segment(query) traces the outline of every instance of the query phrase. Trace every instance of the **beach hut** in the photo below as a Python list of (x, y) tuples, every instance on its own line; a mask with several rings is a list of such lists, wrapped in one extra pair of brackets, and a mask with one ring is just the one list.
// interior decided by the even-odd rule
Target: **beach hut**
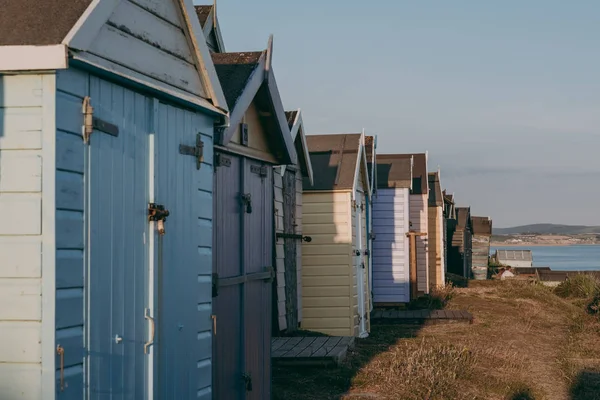
[(445, 272), (449, 271), (450, 260), (451, 256), (451, 240), (456, 224), (456, 216), (454, 202), (454, 196), (452, 195), (446, 194), (446, 190), (443, 191), (444, 207), (444, 228), (443, 232), (444, 236), (444, 266)]
[(266, 49), (258, 52), (228, 53), (213, 53), (212, 58), (230, 110), (230, 124), (220, 130), (215, 140), (215, 177), (214, 212), (215, 224), (214, 247), (214, 278), (215, 286), (213, 316), (217, 332), (214, 338), (213, 350), (214, 396), (220, 399), (270, 399), (270, 344), (272, 332), (272, 281), (274, 277), (274, 204), (273, 165), (297, 165), (297, 158), (286, 115), (278, 91), (272, 66), (272, 37)]
[[(418, 153), (416, 154), (405, 154), (394, 156), (399, 158), (413, 159), (413, 164), (412, 177), (413, 181), (409, 199), (410, 203), (409, 226), (415, 237), (415, 243), (410, 245), (414, 247), (413, 253), (415, 253), (417, 270), (417, 286), (418, 294), (424, 294), (429, 293), (429, 261), (428, 238), (428, 209), (429, 185), (427, 169), (427, 163), (428, 157), (427, 153)], [(378, 158), (383, 157), (379, 153)]]
[(376, 185), (377, 179), (377, 164), (376, 160), (377, 136), (365, 136), (365, 149), (367, 157), (367, 164), (371, 195), (366, 198), (366, 216), (367, 238), (367, 255), (369, 275), (369, 290), (371, 311), (373, 306), (373, 289), (372, 262), (373, 242), (374, 238), (372, 217), (373, 209), (373, 201), (376, 196), (377, 189)]
[(466, 278), (471, 278), (472, 252), (472, 233), (470, 207), (457, 207), (456, 210), (457, 219), (451, 241), (454, 254), (452, 268), (451, 272)]
[(192, 1), (81, 1), (59, 0), (36, 3), (6, 0), (0, 12), (0, 207), (6, 215), (0, 226), (0, 332), (0, 397), (7, 399), (100, 399), (110, 394), (123, 398), (211, 398), (211, 354), (212, 330), (211, 279), (213, 160), (212, 142), (214, 126), (226, 121), (227, 107), (216, 74), (195, 15)]
[(428, 174), (429, 183), (428, 210), (428, 223), (429, 275), (429, 281), (430, 287), (435, 287), (444, 286), (445, 282), (444, 226), (444, 202), (440, 180), (440, 171)]
[(494, 258), (497, 263), (515, 268), (533, 268), (533, 261), (532, 250), (523, 249), (521, 250), (496, 250)]
[(302, 240), (312, 240), (307, 236), (303, 236), (302, 225), (302, 209), (303, 179), (307, 179), (307, 184), (312, 185), (313, 181), (313, 171), (305, 135), (301, 110), (285, 112), (298, 159), (296, 164), (274, 168), (274, 200), (276, 243), (276, 306), (278, 330), (292, 332), (297, 329), (302, 318), (302, 258), (301, 247)]
[(377, 182), (378, 186), (377, 195), (373, 202), (373, 230), (375, 237), (372, 256), (373, 262), (373, 302), (378, 305), (386, 305), (402, 303), (408, 303), (411, 298), (411, 280), (413, 289), (417, 279), (416, 264), (411, 271), (409, 252), (409, 239), (407, 235), (410, 230), (409, 223), (410, 192), (413, 182), (412, 176), (413, 164), (413, 159), (400, 156), (388, 155), (378, 155), (377, 162)]
[(331, 134), (327, 135), (308, 135), (307, 139), (312, 165), (315, 173), (313, 186), (305, 178), (303, 188), (303, 234), (311, 237), (313, 241), (302, 243), (302, 329), (317, 331), (336, 336), (350, 336), (367, 337), (370, 329), (368, 275), (365, 205), (370, 192), (366, 158), (364, 134)]
[(221, 53), (225, 52), (225, 47), (219, 24), (217, 16), (217, 11), (216, 2), (212, 5), (196, 5), (195, 10), (208, 46), (210, 52), (217, 53)]
[(492, 222), (490, 218), (486, 217), (479, 217), (475, 216), (471, 218), (472, 220), (472, 250), (473, 254), (472, 259), (472, 274), (474, 279), (481, 280), (487, 279), (488, 265), (490, 250), (490, 241), (492, 233)]

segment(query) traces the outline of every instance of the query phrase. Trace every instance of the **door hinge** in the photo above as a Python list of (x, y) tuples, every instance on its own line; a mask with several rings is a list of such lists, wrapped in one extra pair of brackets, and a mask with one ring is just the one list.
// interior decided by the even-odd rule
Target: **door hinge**
[(84, 143), (89, 144), (91, 136), (94, 130), (97, 130), (115, 137), (119, 137), (119, 128), (118, 126), (103, 120), (94, 116), (94, 109), (91, 104), (91, 98), (87, 96), (83, 99), (82, 112), (84, 116), (83, 137)]
[(231, 165), (231, 159), (228, 157), (220, 153), (216, 153), (214, 157), (215, 157), (215, 163), (214, 161), (215, 167), (223, 166), (228, 167), (232, 166)]
[(262, 177), (266, 177), (268, 173), (267, 168), (269, 168), (265, 165), (257, 166), (259, 165), (251, 165), (250, 169), (252, 173), (254, 173), (259, 175)]
[(251, 391), (253, 390), (252, 383), (252, 377), (247, 373), (243, 373), (242, 376), (242, 378), (244, 382), (246, 391)]
[(217, 273), (213, 273), (212, 276), (212, 296), (213, 298), (218, 296), (219, 282), (219, 274)]
[(204, 145), (200, 132), (196, 136), (196, 142), (195, 146), (191, 146), (180, 144), (179, 149), (179, 153), (183, 155), (188, 155), (196, 157), (196, 166), (197, 170), (199, 170), (204, 159)]

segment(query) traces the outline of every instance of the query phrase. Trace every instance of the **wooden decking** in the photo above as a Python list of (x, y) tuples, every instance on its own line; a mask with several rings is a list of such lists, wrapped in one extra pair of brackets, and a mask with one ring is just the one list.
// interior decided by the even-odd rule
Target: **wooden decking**
[(275, 364), (299, 364), (303, 365), (340, 364), (346, 357), (349, 348), (352, 348), (354, 344), (354, 337), (293, 337), (287, 338), (272, 338), (272, 359)]
[(473, 323), (473, 315), (465, 310), (418, 310), (414, 311), (396, 310), (379, 310), (374, 310), (371, 316), (371, 323), (378, 323), (388, 324), (393, 323), (409, 323), (430, 324), (441, 323), (464, 322)]

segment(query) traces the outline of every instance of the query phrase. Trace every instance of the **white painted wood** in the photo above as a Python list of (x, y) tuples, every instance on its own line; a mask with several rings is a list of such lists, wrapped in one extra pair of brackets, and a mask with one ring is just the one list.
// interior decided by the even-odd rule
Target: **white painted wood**
[(55, 277), (56, 225), (55, 221), (56, 197), (55, 188), (56, 142), (56, 79), (54, 75), (43, 75), (43, 104), (42, 153), (44, 166), (47, 172), (43, 174), (42, 181), (43, 188), (41, 217), (42, 223), (42, 258), (43, 272), (41, 282), (42, 291), (41, 296), (42, 330), (42, 387), (47, 399), (53, 400), (55, 391), (56, 350), (55, 335), (55, 290), (56, 284)]
[(0, 332), (2, 332), (2, 340), (0, 340), (0, 358), (3, 362), (14, 363), (41, 363), (41, 324), (38, 322), (28, 322), (0, 321)]
[(195, 66), (169, 54), (149, 44), (111, 26), (104, 25), (101, 29), (99, 34), (90, 47), (89, 52), (98, 56), (127, 67), (132, 70), (185, 91), (199, 97), (206, 98), (206, 94)]
[(81, 52), (72, 55), (73, 59), (83, 62), (101, 70), (108, 72), (122, 78), (129, 80), (134, 83), (143, 85), (151, 89), (160, 91), (166, 95), (174, 97), (183, 101), (196, 108), (200, 108), (225, 116), (225, 112), (221, 109), (216, 107), (209, 101), (189, 93), (185, 91), (171, 86), (159, 80), (137, 72), (118, 64), (107, 60), (90, 53)]
[(134, 3), (148, 11), (160, 17), (160, 18), (169, 22), (173, 25), (181, 28), (181, 21), (178, 10), (177, 10), (175, 1), (153, 0), (130, 0)]
[(2, 193), (0, 196), (0, 208), (4, 214), (2, 224), (0, 224), (0, 235), (37, 235), (41, 234), (41, 211), (42, 200), (40, 194), (20, 193)]
[[(0, 150), (14, 150), (41, 149), (41, 130), (42, 128), (41, 107), (11, 107), (9, 108), (0, 108), (0, 121), (3, 121), (0, 125)], [(0, 86), (3, 78), (0, 77)]]
[(6, 305), (10, 304), (10, 307), (0, 307), (0, 320), (27, 321), (41, 321), (41, 284), (40, 279), (8, 279), (4, 278), (0, 280), (0, 304)]
[[(117, 7), (109, 19), (109, 23), (116, 28), (127, 33), (172, 55), (174, 55), (191, 64), (194, 64), (194, 60), (184, 33), (180, 27), (155, 16), (145, 9), (127, 0), (123, 0)], [(174, 3), (166, 1), (162, 3)]]
[(0, 151), (0, 192), (6, 193), (13, 192), (41, 192), (42, 168), (42, 158), (40, 152), (36, 150), (26, 150), (22, 151)]
[(100, 30), (121, 0), (92, 0), (92, 2), (71, 29), (64, 39), (62, 43), (73, 49), (82, 50), (88, 50), (91, 44), (98, 34)]
[(53, 393), (45, 393), (47, 397), (42, 397), (42, 385), (39, 364), (26, 364), (0, 363), (0, 392), (5, 399), (36, 400), (49, 398), (54, 399)]
[(408, 231), (409, 206), (409, 190), (405, 188), (396, 188), (394, 189), (379, 189), (377, 197), (373, 199), (373, 231), (376, 235), (376, 239), (373, 243), (372, 258), (373, 274), (373, 303), (405, 303), (410, 301), (410, 276), (408, 239), (406, 235)]
[(0, 278), (37, 278), (41, 277), (42, 257), (41, 237), (37, 236), (27, 237), (0, 236)]
[(0, 46), (0, 71), (31, 71), (54, 70), (67, 68), (68, 64), (67, 51), (67, 47), (62, 45), (30, 46)]
[(25, 74), (21, 75), (4, 75), (0, 76), (0, 93), (3, 93), (0, 97), (0, 107), (39, 107), (43, 105), (42, 92), (42, 75), (30, 75)]

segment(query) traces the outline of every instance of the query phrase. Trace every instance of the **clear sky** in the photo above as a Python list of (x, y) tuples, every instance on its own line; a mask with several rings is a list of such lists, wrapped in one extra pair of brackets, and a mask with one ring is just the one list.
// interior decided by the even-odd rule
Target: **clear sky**
[(274, 34), (273, 62), (278, 84), (286, 109), (301, 108), (308, 134), (365, 131), (378, 136), (378, 152), (383, 153), (429, 152), (429, 170), (440, 168), (443, 187), (455, 193), (459, 205), (471, 205), (473, 214), (492, 217), (496, 227), (545, 222), (600, 225), (600, 50), (600, 1), (518, 0), (489, 1), (327, 0), (218, 0), (218, 15), (227, 51), (259, 50), (266, 47), (269, 34)]

